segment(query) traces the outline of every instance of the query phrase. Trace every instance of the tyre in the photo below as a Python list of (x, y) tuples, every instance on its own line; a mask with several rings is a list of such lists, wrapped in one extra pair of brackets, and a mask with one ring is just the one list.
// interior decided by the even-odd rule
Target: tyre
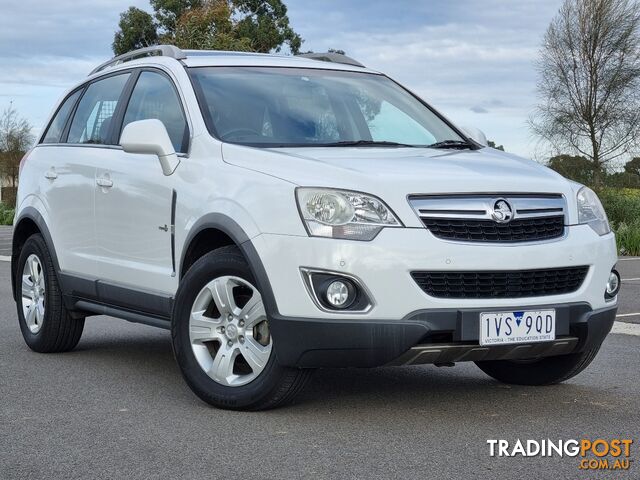
[(44, 353), (62, 352), (72, 350), (78, 343), (82, 334), (84, 326), (84, 318), (79, 319), (71, 317), (64, 305), (60, 288), (51, 255), (43, 238), (40, 234), (34, 234), (27, 239), (19, 255), (15, 283), (17, 291), (17, 310), (20, 328), (26, 344), (34, 351)]
[(537, 360), (504, 360), (476, 362), (477, 366), (486, 374), (501, 382), (509, 384), (538, 386), (556, 384), (574, 377), (587, 367), (595, 357), (599, 350), (599, 346), (582, 352), (559, 356), (549, 357)]
[(262, 298), (247, 262), (237, 247), (232, 246), (218, 249), (205, 255), (195, 262), (184, 276), (176, 295), (172, 319), (172, 343), (175, 356), (182, 374), (190, 388), (205, 402), (219, 408), (241, 410), (258, 410), (272, 408), (290, 401), (303, 386), (310, 375), (310, 371), (283, 367), (278, 364)]

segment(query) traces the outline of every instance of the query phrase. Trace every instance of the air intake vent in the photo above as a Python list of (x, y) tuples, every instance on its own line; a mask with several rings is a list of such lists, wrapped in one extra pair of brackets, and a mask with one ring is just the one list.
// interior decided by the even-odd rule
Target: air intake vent
[(422, 290), (432, 297), (443, 298), (478, 299), (539, 297), (544, 296), (567, 294), (578, 290), (584, 281), (588, 270), (587, 266), (565, 268), (512, 271), (440, 271), (424, 272), (420, 271), (412, 272), (411, 275)]
[(423, 218), (422, 220), (426, 228), (435, 236), (442, 239), (475, 242), (502, 242), (507, 243), (548, 240), (561, 237), (564, 233), (564, 216), (555, 216), (514, 220), (506, 224), (500, 224), (490, 220)]

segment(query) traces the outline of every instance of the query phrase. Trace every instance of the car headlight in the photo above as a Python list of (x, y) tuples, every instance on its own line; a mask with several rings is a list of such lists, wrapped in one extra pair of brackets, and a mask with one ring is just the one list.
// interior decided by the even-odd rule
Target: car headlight
[(385, 227), (402, 227), (401, 223), (389, 208), (381, 200), (374, 196), (362, 193), (342, 190), (318, 188), (297, 188), (296, 193), (297, 203), (308, 232), (310, 236), (370, 241)]
[(579, 224), (587, 224), (597, 233), (602, 236), (610, 232), (610, 228), (606, 213), (598, 197), (594, 191), (587, 187), (582, 187), (577, 194), (578, 220)]

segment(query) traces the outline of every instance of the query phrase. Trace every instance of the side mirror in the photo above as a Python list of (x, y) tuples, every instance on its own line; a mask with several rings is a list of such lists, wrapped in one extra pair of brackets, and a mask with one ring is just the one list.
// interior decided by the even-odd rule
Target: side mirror
[(179, 164), (179, 160), (164, 124), (160, 120), (154, 119), (148, 119), (133, 122), (126, 125), (121, 135), (120, 144), (126, 153), (147, 154), (156, 155), (160, 162), (164, 175), (171, 175)]
[(488, 142), (486, 136), (482, 131), (474, 127), (464, 126), (460, 128), (471, 138), (471, 139), (480, 144), (484, 146), (488, 146)]

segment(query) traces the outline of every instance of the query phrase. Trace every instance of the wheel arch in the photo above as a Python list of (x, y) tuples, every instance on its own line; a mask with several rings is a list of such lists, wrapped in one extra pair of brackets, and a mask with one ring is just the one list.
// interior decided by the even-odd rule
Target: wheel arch
[(180, 282), (190, 266), (201, 256), (222, 246), (234, 245), (238, 247), (248, 263), (264, 301), (266, 310), (269, 315), (278, 315), (277, 305), (273, 293), (269, 279), (263, 264), (251, 240), (242, 227), (234, 220), (228, 216), (220, 213), (211, 213), (204, 216), (196, 222), (187, 235), (181, 255), (179, 266), (179, 276)]
[(23, 208), (14, 224), (12, 243), (11, 268), (11, 277), (12, 293), (15, 300), (16, 298), (16, 274), (18, 266), (17, 264), (22, 247), (28, 238), (32, 235), (38, 233), (42, 235), (49, 251), (57, 274), (60, 270), (58, 259), (50, 232), (43, 217), (36, 208), (30, 206)]

